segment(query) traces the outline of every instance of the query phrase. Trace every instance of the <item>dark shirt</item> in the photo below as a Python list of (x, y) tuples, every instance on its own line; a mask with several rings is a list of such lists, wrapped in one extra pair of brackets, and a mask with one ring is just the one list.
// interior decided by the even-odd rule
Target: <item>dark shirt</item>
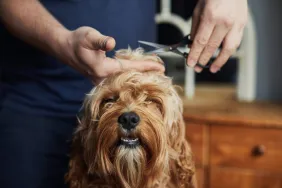
[[(0, 26), (0, 108), (8, 108), (22, 112), (37, 115), (59, 117), (63, 117), (74, 116), (79, 110), (86, 93), (87, 93), (94, 87), (89, 79), (83, 76), (75, 70), (25, 43), (8, 33), (2, 25)], [(154, 19), (155, 11), (155, 1), (151, 0), (41, 0), (41, 2), (50, 12), (58, 20), (68, 29), (73, 30), (81, 26), (89, 26), (95, 28), (103, 34), (111, 36), (116, 39), (116, 49), (131, 47), (134, 48), (138, 47), (137, 40), (155, 41), (156, 27)], [(110, 52), (107, 56), (112, 56), (114, 52)]]

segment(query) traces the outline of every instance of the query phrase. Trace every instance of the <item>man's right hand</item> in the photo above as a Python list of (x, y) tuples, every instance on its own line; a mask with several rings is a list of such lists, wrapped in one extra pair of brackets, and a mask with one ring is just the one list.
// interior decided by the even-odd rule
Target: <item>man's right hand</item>
[[(69, 65), (77, 70), (83, 74), (91, 78), (95, 84), (98, 84), (106, 77), (121, 70), (120, 62), (112, 58), (106, 57), (106, 51), (112, 50), (115, 46), (115, 40), (111, 37), (105, 36), (96, 30), (90, 27), (81, 27), (73, 31), (67, 31), (64, 36), (60, 42), (61, 46), (59, 57), (63, 62)], [(164, 72), (164, 66), (156, 62), (150, 61), (136, 61), (122, 60), (122, 66), (124, 70), (133, 69), (139, 71), (148, 71), (152, 70), (157, 71)]]
[[(59, 59), (66, 64), (74, 68), (83, 74), (88, 76), (96, 85), (109, 75), (121, 70), (121, 67), (116, 60), (106, 57), (105, 52), (111, 50), (115, 47), (115, 41), (113, 38), (104, 36), (95, 29), (88, 27), (81, 27), (73, 31), (69, 31), (50, 14), (42, 5), (39, 0), (0, 0), (0, 20), (10, 32), (24, 41)], [(147, 71), (152, 70), (164, 72), (164, 67), (156, 62), (144, 61), (131, 61), (122, 60), (124, 70), (133, 69), (140, 71)]]

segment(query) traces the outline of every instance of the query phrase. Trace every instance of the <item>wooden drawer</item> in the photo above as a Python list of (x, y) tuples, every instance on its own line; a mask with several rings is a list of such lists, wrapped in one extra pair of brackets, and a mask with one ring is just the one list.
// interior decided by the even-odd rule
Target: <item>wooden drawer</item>
[(210, 181), (209, 186), (211, 188), (281, 188), (282, 186), (282, 175), (275, 174), (264, 172), (266, 173), (261, 173), (251, 170), (246, 170), (227, 168), (219, 168), (215, 167), (211, 169)]
[(204, 168), (197, 168), (196, 171), (197, 186), (197, 188), (205, 188), (205, 184), (206, 180), (205, 176), (205, 172)]
[(204, 158), (208, 156), (206, 155), (205, 154), (207, 144), (205, 144), (206, 136), (207, 135), (206, 132), (207, 127), (205, 125), (193, 124), (187, 124), (186, 129), (186, 137), (191, 146), (193, 154), (194, 154), (195, 158), (195, 162), (197, 167), (201, 167), (207, 164), (207, 158)]
[(244, 127), (222, 126), (211, 126), (210, 149), (211, 156), (210, 157), (210, 162), (212, 166), (233, 167), (237, 167), (249, 169), (268, 170), (280, 172), (282, 171), (282, 130), (276, 129), (270, 129), (256, 128)]

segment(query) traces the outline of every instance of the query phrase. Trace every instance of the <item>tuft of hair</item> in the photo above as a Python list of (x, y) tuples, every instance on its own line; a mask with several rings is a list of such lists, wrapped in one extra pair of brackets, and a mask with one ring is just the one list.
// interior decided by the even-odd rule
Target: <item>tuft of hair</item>
[(129, 47), (127, 48), (129, 49), (121, 49), (116, 51), (115, 53), (115, 57), (116, 59), (125, 60), (133, 60), (152, 61), (158, 62), (162, 64), (164, 64), (162, 60), (159, 56), (152, 54), (145, 54), (143, 48), (139, 47), (133, 50)]
[(138, 187), (142, 186), (140, 184), (144, 175), (143, 173), (145, 170), (145, 164), (148, 162), (143, 160), (147, 159), (145, 158), (147, 157), (142, 155), (144, 155), (144, 151), (142, 151), (142, 149), (138, 147), (133, 149), (126, 148), (122, 146), (117, 150), (117, 155), (115, 161), (116, 168), (118, 176), (123, 184), (123, 186), (126, 188), (134, 187)]

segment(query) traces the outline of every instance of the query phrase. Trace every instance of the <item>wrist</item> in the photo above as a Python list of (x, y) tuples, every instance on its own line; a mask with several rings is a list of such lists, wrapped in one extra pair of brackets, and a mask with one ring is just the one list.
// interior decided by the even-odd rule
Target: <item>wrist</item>
[(52, 34), (52, 40), (49, 41), (50, 47), (52, 50), (52, 55), (53, 55), (58, 59), (64, 63), (67, 63), (67, 61), (70, 57), (71, 47), (70, 42), (70, 36), (72, 32), (69, 30), (63, 27), (59, 27), (55, 29), (54, 30)]

